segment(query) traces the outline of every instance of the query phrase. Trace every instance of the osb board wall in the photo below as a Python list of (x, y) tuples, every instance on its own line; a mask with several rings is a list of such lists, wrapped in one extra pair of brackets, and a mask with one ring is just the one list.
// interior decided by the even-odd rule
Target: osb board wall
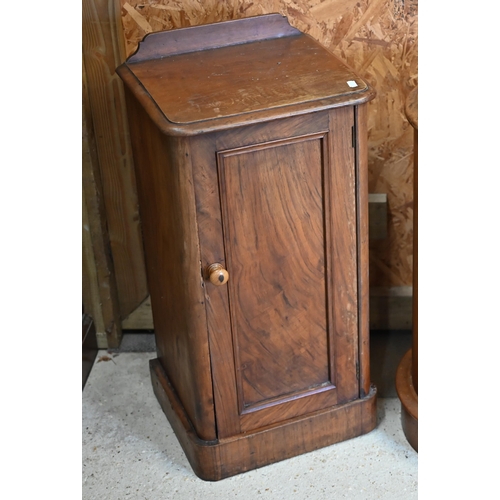
[(264, 0), (257, 2), (250, 0), (120, 0), (124, 36), (127, 56), (135, 51), (139, 42), (147, 33), (263, 14), (278, 12), (286, 16), (291, 24), (314, 38), (353, 68), (377, 90), (377, 98), (369, 104), (369, 189), (371, 193), (388, 193), (388, 239), (371, 243), (370, 256), (371, 286), (386, 287), (412, 285), (412, 216), (413, 131), (404, 114), (404, 103), (408, 94), (417, 84), (417, 0)]

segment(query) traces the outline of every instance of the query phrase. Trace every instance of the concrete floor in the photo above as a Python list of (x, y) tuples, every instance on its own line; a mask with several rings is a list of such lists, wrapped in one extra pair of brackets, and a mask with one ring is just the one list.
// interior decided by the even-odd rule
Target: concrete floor
[[(417, 499), (417, 478), (418, 456), (407, 442), (401, 429), (399, 399), (392, 397), (383, 397), (378, 399), (378, 424), (375, 430), (366, 435), (217, 482), (205, 482), (195, 476), (152, 391), (149, 374), (148, 361), (156, 356), (146, 338), (142, 336), (139, 349), (147, 352), (125, 352), (133, 350), (125, 338), (121, 349), (114, 352), (100, 351), (83, 392), (83, 443), (82, 447), (83, 469), (83, 499), (115, 500), (132, 499), (150, 500), (163, 499), (285, 499), (289, 498), (306, 499)], [(385, 395), (391, 396), (390, 388)]]

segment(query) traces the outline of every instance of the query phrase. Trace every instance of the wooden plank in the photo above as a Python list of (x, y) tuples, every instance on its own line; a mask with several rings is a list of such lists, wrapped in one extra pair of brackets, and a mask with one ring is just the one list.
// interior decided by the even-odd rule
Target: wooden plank
[(123, 90), (120, 79), (115, 73), (115, 69), (124, 59), (123, 36), (121, 30), (119, 1), (113, 0), (84, 0), (82, 14), (82, 33), (83, 55), (88, 81), (88, 96), (91, 112), (91, 121), (95, 131), (97, 150), (101, 172), (104, 204), (118, 291), (118, 296), (121, 315), (126, 317), (148, 296), (134, 172), (124, 102)]
[(82, 301), (86, 310), (92, 314), (94, 326), (96, 330), (96, 336), (99, 348), (107, 348), (107, 339), (102, 311), (100, 304), (99, 291), (95, 258), (90, 234), (88, 213), (83, 192), (82, 199)]
[[(331, 357), (335, 356), (335, 371), (338, 388), (339, 401), (344, 401), (359, 396), (359, 384), (357, 379), (356, 368), (360, 355), (358, 342), (352, 342), (359, 336), (358, 283), (358, 265), (362, 265), (367, 273), (367, 263), (365, 259), (358, 261), (357, 202), (356, 156), (353, 144), (353, 130), (355, 130), (355, 108), (351, 106), (330, 111), (330, 124), (331, 136), (329, 145), (332, 162), (329, 174), (330, 208), (331, 218), (330, 222), (332, 235), (331, 261), (329, 265), (332, 269), (329, 291), (333, 303), (332, 318), (334, 331)], [(363, 227), (358, 228), (360, 233), (367, 231), (362, 218)], [(366, 203), (366, 195), (359, 193), (362, 199), (361, 203)], [(361, 182), (361, 187), (367, 191), (367, 182)], [(369, 366), (369, 360), (365, 354), (364, 359), (366, 366)], [(356, 140), (366, 144), (366, 138)]]
[[(241, 123), (247, 113), (261, 112), (261, 120), (267, 115), (275, 119), (278, 115), (277, 110), (281, 108), (280, 115), (295, 115), (301, 104), (309, 103), (309, 111), (341, 97), (341, 106), (356, 101), (368, 101), (373, 95), (366, 83), (341, 61), (325, 50), (308, 35), (297, 35), (243, 44), (149, 60), (127, 65), (170, 122), (184, 124), (233, 117)], [(205, 128), (215, 129), (217, 125), (206, 122)], [(218, 23), (214, 26), (221, 27), (227, 23)], [(158, 41), (166, 37), (157, 35)], [(233, 121), (229, 127), (237, 125)]]
[(82, 176), (82, 209), (83, 223), (82, 230), (83, 258), (82, 267), (83, 301), (86, 312), (94, 319), (99, 348), (118, 346), (121, 338), (121, 329), (117, 289), (110, 249), (110, 244), (106, 226), (96, 143), (91, 119), (85, 65), (82, 69)]
[(357, 227), (357, 247), (358, 269), (357, 283), (358, 299), (358, 326), (359, 336), (358, 340), (359, 354), (359, 389), (361, 398), (370, 391), (371, 381), (370, 358), (369, 353), (370, 339), (369, 288), (369, 209), (368, 176), (367, 127), (367, 105), (362, 105), (355, 108), (355, 132), (357, 137), (355, 151), (355, 160), (357, 191), (356, 209), (358, 222)]
[(96, 330), (96, 335), (99, 347), (107, 347), (107, 342), (102, 312), (99, 301), (99, 291), (95, 259), (89, 228), (87, 207), (85, 201), (85, 196), (82, 192), (82, 301), (86, 310), (92, 314), (94, 326)]
[[(127, 62), (132, 63), (191, 52), (200, 51), (263, 40), (280, 38), (285, 36), (300, 35), (299, 31), (292, 27), (284, 17), (277, 14), (272, 14), (263, 18), (250, 18), (240, 21), (222, 24), (208, 25), (195, 29), (191, 27), (165, 32), (161, 35), (153, 34), (140, 43), (140, 48)], [(153, 31), (147, 20), (136, 11), (129, 3), (125, 2), (124, 7), (142, 29), (147, 32)]]
[(151, 306), (151, 300), (149, 294), (146, 299), (126, 318), (122, 320), (122, 329), (131, 331), (150, 330), (154, 329)]

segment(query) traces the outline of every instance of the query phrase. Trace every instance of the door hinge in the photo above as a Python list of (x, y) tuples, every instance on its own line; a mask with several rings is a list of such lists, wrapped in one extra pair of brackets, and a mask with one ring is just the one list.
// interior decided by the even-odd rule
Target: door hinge
[(360, 376), (360, 371), (359, 362), (356, 362), (356, 377), (359, 382)]
[(355, 128), (353, 125), (351, 128), (352, 147), (355, 148), (356, 136), (355, 132)]

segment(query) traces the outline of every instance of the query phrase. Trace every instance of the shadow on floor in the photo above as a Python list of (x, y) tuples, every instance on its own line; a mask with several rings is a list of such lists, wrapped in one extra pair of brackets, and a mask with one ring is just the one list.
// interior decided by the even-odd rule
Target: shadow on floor
[(412, 347), (412, 334), (411, 330), (374, 330), (370, 332), (370, 351), (371, 381), (377, 386), (378, 392), (378, 396), (384, 398), (392, 398), (397, 397), (395, 385), (396, 370), (403, 356)]

